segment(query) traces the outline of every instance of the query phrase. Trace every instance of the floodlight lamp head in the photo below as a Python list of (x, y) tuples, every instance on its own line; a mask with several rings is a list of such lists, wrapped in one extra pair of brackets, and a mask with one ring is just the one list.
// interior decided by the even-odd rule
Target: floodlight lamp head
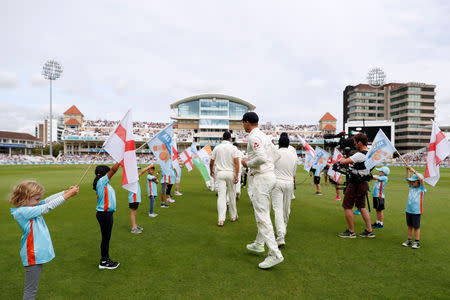
[(381, 86), (384, 84), (386, 76), (384, 72), (381, 68), (377, 67), (376, 68), (372, 68), (369, 72), (367, 76), (367, 79), (370, 86), (377, 87)]
[(51, 80), (55, 80), (59, 78), (60, 77), (63, 70), (62, 67), (57, 61), (53, 60), (48, 60), (44, 65), (43, 67), (42, 74), (43, 75), (45, 79)]

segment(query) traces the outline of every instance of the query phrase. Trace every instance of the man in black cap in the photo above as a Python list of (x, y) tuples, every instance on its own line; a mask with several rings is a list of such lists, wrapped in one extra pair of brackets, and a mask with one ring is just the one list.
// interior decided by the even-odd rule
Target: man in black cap
[(291, 200), (293, 199), (293, 194), (294, 187), (293, 182), (295, 179), (297, 163), (297, 154), (290, 149), (290, 141), (288, 136), (286, 133), (282, 133), (278, 141), (279, 147), (278, 152), (280, 156), (278, 160), (275, 161), (275, 173), (277, 181), (274, 189), (271, 195), (272, 202), (275, 218), (275, 224), (277, 236), (277, 242), (280, 247), (285, 245), (285, 238), (287, 225), (289, 220)]
[(255, 241), (247, 246), (248, 250), (256, 252), (265, 252), (264, 243), (269, 247), (269, 253), (265, 260), (259, 264), (260, 268), (265, 269), (269, 268), (283, 261), (284, 259), (278, 247), (275, 237), (273, 227), (270, 216), (270, 195), (274, 188), (276, 183), (276, 177), (274, 173), (274, 162), (278, 157), (277, 149), (273, 144), (270, 138), (263, 133), (258, 127), (258, 123), (259, 119), (257, 114), (253, 112), (248, 112), (244, 114), (242, 121), (244, 129), (248, 134), (247, 157), (242, 158), (242, 165), (246, 168), (250, 168), (249, 185), (249, 195), (253, 205), (258, 231)]
[(218, 194), (217, 206), (218, 212), (218, 226), (223, 226), (226, 218), (227, 203), (229, 200), (229, 211), (231, 222), (237, 221), (238, 217), (236, 205), (236, 200), (235, 185), (238, 181), (239, 167), (239, 154), (237, 149), (231, 142), (231, 135), (229, 131), (225, 131), (222, 139), (222, 143), (214, 148), (211, 158), (210, 163), (211, 177), (214, 179)]

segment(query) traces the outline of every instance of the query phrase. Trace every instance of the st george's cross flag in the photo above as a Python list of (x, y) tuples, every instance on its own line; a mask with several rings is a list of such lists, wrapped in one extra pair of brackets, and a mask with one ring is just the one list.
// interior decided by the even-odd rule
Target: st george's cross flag
[(315, 157), (315, 152), (313, 148), (299, 135), (297, 133), (297, 137), (300, 141), (302, 145), (308, 152), (313, 157)]
[(212, 179), (210, 176), (209, 161), (210, 163), (210, 154), (208, 154), (208, 150), (211, 151), (209, 144), (201, 149), (202, 150), (197, 151), (196, 146), (195, 144), (191, 144), (191, 149), (193, 153), (193, 161), (194, 165), (200, 172), (206, 183)]
[(328, 170), (327, 175), (336, 182), (339, 182), (342, 176), (342, 173), (334, 171), (332, 167), (336, 163), (343, 157), (342, 153), (336, 148), (335, 147), (333, 155), (331, 159), (331, 165)]
[(439, 165), (450, 153), (450, 143), (447, 139), (445, 135), (439, 128), (433, 120), (432, 130), (429, 147), (426, 160), (426, 168), (425, 172), (424, 181), (428, 183), (434, 187), (440, 178)]
[(193, 154), (191, 147), (189, 147), (180, 154), (180, 157), (183, 163), (189, 172), (194, 169)]
[(171, 143), (172, 149), (172, 163), (173, 167), (175, 170), (177, 174), (181, 174), (181, 168), (179, 162), (179, 157), (177, 147), (176, 140), (174, 137), (172, 140), (172, 145)]
[(138, 189), (138, 179), (137, 164), (133, 131), (133, 123), (131, 110), (129, 110), (110, 136), (105, 142), (103, 147), (116, 162), (120, 163), (123, 169), (122, 180), (122, 187), (130, 192), (137, 193)]
[(205, 146), (197, 152), (197, 154), (207, 167), (208, 171), (209, 175), (210, 174), (210, 170), (209, 168), (212, 151), (211, 146), (208, 144)]
[(153, 153), (156, 158), (157, 162), (161, 167), (163, 173), (168, 174), (172, 174), (172, 150), (173, 128), (173, 123), (172, 123), (163, 129), (156, 135), (146, 142), (148, 146)]

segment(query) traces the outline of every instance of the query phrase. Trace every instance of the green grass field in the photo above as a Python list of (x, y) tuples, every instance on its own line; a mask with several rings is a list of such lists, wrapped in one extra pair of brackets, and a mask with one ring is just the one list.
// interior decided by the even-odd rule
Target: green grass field
[[(120, 187), (120, 172), (111, 179), (118, 199), (110, 248), (110, 257), (122, 263), (117, 270), (98, 270), (100, 236), (99, 227), (95, 217), (96, 197), (92, 187), (93, 171), (80, 187), (80, 194), (48, 214), (44, 217), (50, 231), (56, 255), (54, 260), (44, 266), (36, 299), (86, 299), (209, 298), (300, 298), (309, 299), (450, 298), (450, 242), (448, 230), (450, 207), (450, 169), (441, 169), (441, 180), (435, 188), (427, 185), (422, 222), (421, 248), (416, 250), (400, 246), (407, 236), (404, 211), (408, 192), (404, 168), (393, 167), (386, 190), (387, 206), (385, 213), (385, 229), (375, 231), (376, 239), (340, 239), (336, 233), (347, 229), (341, 203), (334, 200), (334, 189), (330, 186), (323, 186), (324, 196), (316, 196), (308, 174), (300, 167), (298, 171), (296, 197), (292, 202), (291, 217), (286, 238), (287, 245), (282, 251), (286, 261), (269, 270), (261, 270), (256, 266), (266, 257), (248, 252), (244, 246), (256, 237), (256, 227), (252, 208), (245, 189), (238, 203), (239, 222), (226, 222), (224, 228), (217, 227), (216, 195), (208, 191), (197, 172), (184, 172), (181, 188), (183, 193), (169, 209), (157, 208), (158, 217), (154, 219), (148, 217), (149, 202), (145, 196), (137, 213), (137, 223), (145, 229), (141, 235), (131, 235), (127, 192)], [(1, 166), (0, 171), (0, 192), (2, 196), (0, 203), (0, 266), (1, 278), (0, 299), (22, 299), (24, 271), (19, 254), (21, 230), (10, 214), (8, 198), (14, 184), (24, 179), (37, 179), (46, 189), (46, 196), (77, 183), (86, 166)], [(355, 217), (355, 228), (357, 233), (365, 229), (361, 217)], [(140, 185), (145, 192), (143, 177)], [(376, 212), (371, 212), (372, 221)]]

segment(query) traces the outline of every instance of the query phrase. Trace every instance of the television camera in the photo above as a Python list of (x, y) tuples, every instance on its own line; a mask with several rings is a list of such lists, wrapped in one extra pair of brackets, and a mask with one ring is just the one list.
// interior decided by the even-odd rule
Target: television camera
[[(339, 141), (325, 141), (325, 145), (332, 147), (338, 147), (345, 159), (356, 153), (356, 149), (354, 145), (353, 134), (346, 135), (345, 132), (342, 132), (337, 134), (325, 134), (323, 139), (334, 139), (339, 138)], [(336, 185), (338, 189), (343, 190), (344, 194), (349, 182), (357, 182), (370, 181), (373, 177), (370, 175), (366, 176), (362, 176), (354, 174), (350, 165), (342, 165), (338, 162), (332, 166), (333, 171), (341, 173), (345, 176), (345, 181), (342, 183), (337, 183)], [(367, 193), (366, 191), (366, 198), (368, 206), (370, 212), (370, 206)]]

